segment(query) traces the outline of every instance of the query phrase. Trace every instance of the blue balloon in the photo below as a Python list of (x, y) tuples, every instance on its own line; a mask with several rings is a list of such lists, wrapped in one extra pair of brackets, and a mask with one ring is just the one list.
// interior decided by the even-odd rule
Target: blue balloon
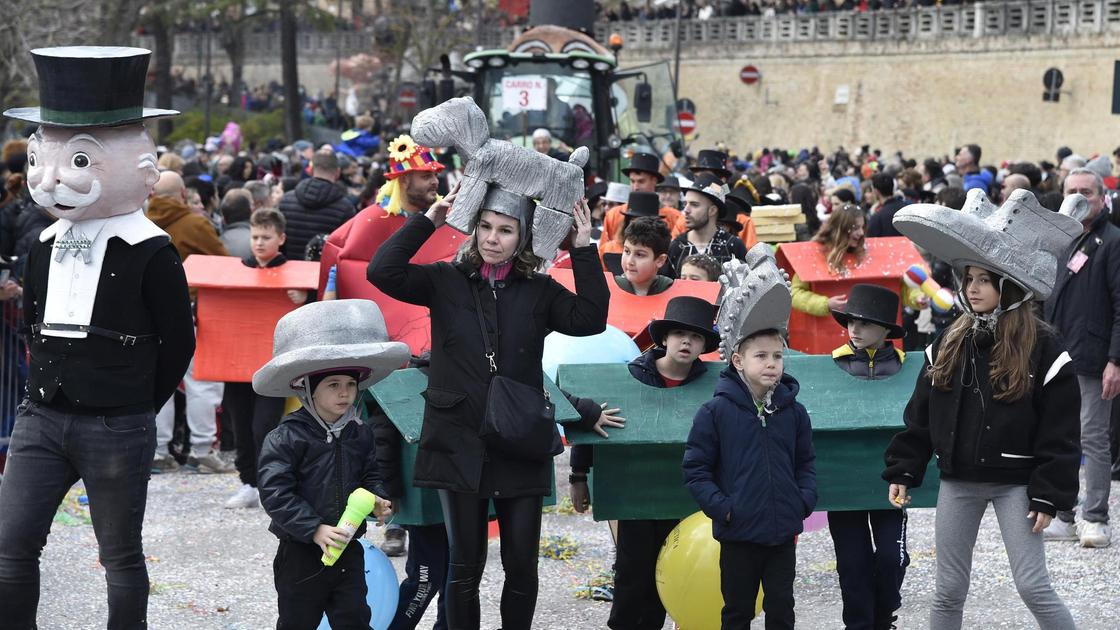
[(555, 382), (558, 365), (570, 364), (627, 363), (641, 354), (639, 349), (632, 339), (618, 328), (608, 325), (603, 333), (586, 337), (572, 337), (556, 332), (551, 333), (545, 338), (542, 359), (542, 368)]
[[(399, 587), (395, 570), (387, 556), (363, 538), (360, 543), (364, 549), (364, 557), (367, 591), (367, 603), (371, 610), (371, 629), (376, 630), (387, 630), (395, 615), (398, 603)], [(332, 630), (325, 613), (317, 630)]]

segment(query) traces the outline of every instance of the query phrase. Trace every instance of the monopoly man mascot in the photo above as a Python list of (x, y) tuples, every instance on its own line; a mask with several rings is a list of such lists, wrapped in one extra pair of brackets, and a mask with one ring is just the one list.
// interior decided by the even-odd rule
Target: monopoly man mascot
[(40, 107), (7, 110), (4, 116), (40, 124), (28, 143), (28, 182), (33, 200), (58, 220), (42, 232), (29, 253), (24, 284), (24, 314), (30, 357), (29, 389), (15, 421), (0, 499), (0, 627), (13, 630), (34, 629), (39, 593), (38, 559), (57, 508), (71, 485), (82, 478), (108, 586), (108, 629), (145, 629), (149, 584), (140, 537), (155, 441), (154, 414), (171, 395), (185, 372), (195, 346), (185, 273), (167, 234), (146, 218), (141, 208), (158, 176), (154, 144), (141, 121), (178, 112), (143, 108), (143, 92), (150, 51), (135, 48), (69, 47), (32, 50), (39, 77)]

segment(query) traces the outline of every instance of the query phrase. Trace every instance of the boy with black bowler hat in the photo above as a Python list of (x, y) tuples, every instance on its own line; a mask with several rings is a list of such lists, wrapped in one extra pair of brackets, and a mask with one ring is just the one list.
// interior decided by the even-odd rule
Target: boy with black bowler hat
[[(901, 607), (901, 588), (910, 559), (906, 550), (906, 511), (890, 508), (882, 510), (828, 511), (829, 530), (833, 540), (843, 603), (843, 620), (847, 629), (890, 629), (897, 618), (893, 613)], [(899, 308), (899, 296), (886, 288), (869, 284), (858, 284), (852, 287), (844, 310), (831, 310), (834, 319), (848, 330), (850, 341), (832, 352), (832, 356), (837, 366), (857, 379), (872, 380), (888, 378), (901, 370), (906, 355), (889, 341), (905, 336), (902, 327), (896, 324)], [(876, 401), (869, 399), (864, 404), (873, 405)]]
[[(683, 296), (668, 301), (664, 318), (650, 322), (649, 333), (658, 345), (630, 362), (629, 371), (635, 379), (648, 386), (660, 388), (672, 388), (689, 383), (702, 376), (707, 370), (698, 356), (716, 349), (720, 340), (714, 329), (715, 306), (700, 298)], [(622, 520), (618, 522), (614, 598), (607, 626), (613, 630), (651, 630), (663, 628), (665, 620), (665, 611), (656, 589), (655, 571), (658, 554), (667, 536), (680, 521), (674, 519), (653, 519), (649, 520)], [(572, 501), (577, 512), (585, 512), (589, 505), (588, 473), (593, 464), (593, 447), (586, 445), (572, 447), (570, 459), (572, 473), (570, 477)], [(618, 426), (606, 421), (618, 421), (611, 413), (619, 410), (603, 410), (604, 418), (595, 423), (583, 422), (579, 428), (604, 433), (601, 425)], [(577, 410), (582, 408), (579, 400), (574, 400)]]

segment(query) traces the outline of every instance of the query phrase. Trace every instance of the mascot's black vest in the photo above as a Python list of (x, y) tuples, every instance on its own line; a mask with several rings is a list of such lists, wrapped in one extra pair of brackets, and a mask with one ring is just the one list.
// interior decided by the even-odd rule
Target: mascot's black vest
[[(132, 412), (151, 411), (160, 342), (127, 343), (102, 335), (89, 334), (83, 339), (48, 336), (28, 330), (31, 358), (28, 388), (29, 399), (69, 411), (92, 412), (105, 408), (128, 409)], [(152, 335), (156, 329), (151, 312), (144, 304), (144, 276), (150, 259), (163, 248), (171, 246), (168, 237), (154, 237), (132, 246), (120, 238), (112, 237), (108, 243), (92, 314), (90, 325), (104, 330), (139, 336)], [(45, 243), (36, 241), (28, 257), (26, 283), (33, 288), (36, 301), (32, 306), (34, 313), (25, 313), (25, 321), (43, 324), (53, 239)]]

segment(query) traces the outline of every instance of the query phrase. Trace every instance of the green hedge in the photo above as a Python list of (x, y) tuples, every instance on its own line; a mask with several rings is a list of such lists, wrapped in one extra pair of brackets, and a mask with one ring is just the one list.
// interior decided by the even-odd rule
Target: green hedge
[[(276, 138), (283, 141), (285, 137), (283, 111), (279, 109), (263, 113), (256, 113), (214, 105), (211, 109), (211, 135), (219, 135), (228, 121), (234, 121), (240, 125), (243, 138), (242, 147), (254, 142), (258, 148), (271, 139)], [(205, 116), (201, 107), (183, 112), (180, 116), (173, 118), (174, 128), (171, 134), (162, 143), (169, 146), (181, 140), (187, 139), (201, 143), (204, 139)]]

